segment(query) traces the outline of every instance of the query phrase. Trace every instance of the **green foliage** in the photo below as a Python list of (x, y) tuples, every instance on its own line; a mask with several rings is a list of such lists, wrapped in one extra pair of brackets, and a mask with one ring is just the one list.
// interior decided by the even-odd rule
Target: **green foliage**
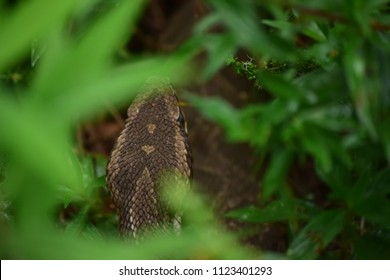
[[(178, 50), (167, 56), (153, 55), (128, 59), (119, 63), (114, 58), (135, 27), (146, 1), (98, 1), (61, 1), (34, 0), (21, 3), (12, 8), (0, 7), (0, 75), (0, 254), (2, 258), (63, 259), (236, 258), (265, 257), (249, 251), (213, 222), (213, 215), (198, 194), (190, 193), (185, 201), (184, 216), (189, 222), (179, 237), (157, 235), (137, 245), (119, 240), (115, 232), (115, 215), (106, 209), (100, 196), (107, 195), (104, 185), (104, 159), (85, 155), (78, 151), (74, 138), (74, 127), (108, 110), (107, 104), (129, 103), (140, 87), (151, 76), (169, 76), (173, 82), (182, 83), (190, 76), (190, 58), (204, 49), (209, 57), (199, 76), (206, 80), (227, 62), (235, 71), (251, 80), (260, 95), (266, 95), (266, 101), (253, 103), (237, 110), (225, 100), (188, 96), (189, 101), (211, 120), (221, 125), (230, 141), (248, 143), (256, 150), (265, 173), (261, 183), (261, 195), (257, 204), (229, 212), (227, 217), (257, 224), (280, 222), (287, 223), (289, 230), (289, 246), (285, 257), (297, 259), (334, 258), (390, 258), (390, 168), (390, 83), (390, 41), (387, 9), (388, 0), (318, 1), (227, 1), (209, 0), (212, 11), (198, 23), (191, 38)], [(308, 162), (314, 162), (314, 175), (329, 192), (325, 202), (318, 203), (309, 196), (298, 196), (295, 190), (300, 188), (288, 178), (296, 168)], [(238, 49), (247, 51), (247, 60), (241, 61), (234, 57)], [(63, 212), (70, 209), (73, 215), (64, 218)], [(212, 34), (213, 27), (219, 27), (220, 32)]]
[[(245, 1), (244, 5), (234, 1), (209, 1), (215, 9), (213, 24), (226, 27), (225, 32), (236, 39), (236, 48), (244, 48), (247, 52), (247, 59), (228, 58), (228, 64), (238, 75), (244, 75), (254, 83), (254, 87), (267, 92), (267, 101), (249, 105), (240, 109), (235, 109), (224, 100), (208, 100), (195, 96), (188, 97), (206, 116), (223, 127), (230, 141), (250, 143), (264, 161), (265, 175), (262, 180), (261, 195), (258, 204), (229, 212), (226, 216), (253, 223), (287, 222), (290, 229), (288, 258), (390, 258), (389, 233), (390, 224), (388, 211), (390, 190), (389, 165), (389, 137), (390, 109), (388, 78), (390, 55), (388, 15), (387, 11), (388, 1), (331, 1), (297, 1)], [(309, 196), (297, 196), (295, 189), (301, 188), (289, 179), (289, 175), (299, 166), (313, 161), (315, 165), (314, 175), (307, 169), (308, 174), (317, 178), (329, 192), (326, 201), (317, 205)], [(377, 248), (377, 253), (373, 253), (370, 246)]]
[[(37, 0), (19, 4), (12, 8), (0, 7), (0, 40), (2, 44), (0, 55), (0, 69), (3, 79), (0, 89), (0, 258), (55, 259), (123, 259), (176, 258), (245, 258), (252, 256), (230, 236), (214, 226), (211, 216), (202, 201), (193, 194), (186, 205), (192, 209), (184, 212), (192, 222), (190, 229), (185, 229), (180, 237), (157, 235), (137, 245), (119, 240), (117, 236), (115, 212), (106, 204), (105, 172), (106, 160), (96, 156), (85, 155), (77, 147), (74, 135), (75, 127), (102, 112), (108, 111), (108, 105), (129, 104), (144, 82), (151, 76), (167, 76), (175, 83), (183, 82), (190, 71), (189, 61), (196, 46), (165, 56), (133, 57), (125, 61), (115, 60), (115, 55), (130, 36), (145, 5), (145, 1), (99, 1), (65, 1), (54, 5), (52, 1)], [(16, 65), (26, 65), (22, 73)], [(31, 51), (30, 63), (24, 63), (28, 57)], [(42, 13), (43, 9), (51, 13)], [(18, 73), (18, 79), (13, 78)]]

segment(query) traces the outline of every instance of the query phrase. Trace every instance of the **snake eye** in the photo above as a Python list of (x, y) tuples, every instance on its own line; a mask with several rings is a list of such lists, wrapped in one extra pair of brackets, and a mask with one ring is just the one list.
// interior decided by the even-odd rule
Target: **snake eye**
[(177, 120), (181, 127), (186, 127), (186, 123), (184, 115), (181, 109), (180, 108), (179, 106), (178, 108), (178, 115)]
[(184, 125), (185, 120), (182, 112), (180, 108), (178, 106), (178, 114), (177, 121), (181, 124), (179, 125)]

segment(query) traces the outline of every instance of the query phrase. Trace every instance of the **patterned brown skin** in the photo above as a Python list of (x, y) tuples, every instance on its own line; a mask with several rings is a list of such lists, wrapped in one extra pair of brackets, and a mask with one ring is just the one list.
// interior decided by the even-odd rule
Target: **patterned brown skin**
[(107, 169), (107, 186), (112, 199), (117, 208), (119, 216), (119, 231), (121, 236), (131, 236), (138, 238), (146, 229), (167, 231), (176, 230), (180, 227), (180, 218), (178, 213), (172, 213), (168, 201), (164, 200), (161, 194), (161, 177), (168, 173), (175, 174), (175, 177), (185, 181), (185, 186), (189, 186), (189, 181), (192, 175), (192, 164), (191, 153), (183, 114), (179, 106), (176, 93), (169, 83), (160, 81), (159, 83), (148, 84), (141, 93), (137, 96), (128, 110), (128, 116), (125, 127), (118, 138), (111, 154)]

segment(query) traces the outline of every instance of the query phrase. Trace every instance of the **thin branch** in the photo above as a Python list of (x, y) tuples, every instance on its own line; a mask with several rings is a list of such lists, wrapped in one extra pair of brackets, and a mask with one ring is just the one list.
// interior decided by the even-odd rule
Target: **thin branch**
[[(289, 6), (290, 9), (294, 9), (298, 11), (304, 16), (312, 16), (326, 19), (332, 21), (343, 23), (350, 23), (351, 21), (347, 18), (344, 16), (332, 13), (327, 11), (299, 6)], [(373, 21), (370, 23), (370, 27), (374, 30), (379, 31), (389, 31), (390, 29), (390, 25), (388, 25), (381, 23), (377, 21)]]

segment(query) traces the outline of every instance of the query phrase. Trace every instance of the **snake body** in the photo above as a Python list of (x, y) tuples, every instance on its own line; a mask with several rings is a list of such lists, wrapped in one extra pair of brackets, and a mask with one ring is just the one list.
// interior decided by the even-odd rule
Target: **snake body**
[(119, 231), (122, 236), (132, 236), (136, 238), (147, 229), (158, 230), (164, 230), (177, 229), (180, 224), (180, 215), (171, 211), (169, 203), (161, 194), (161, 178), (166, 173), (178, 175), (188, 183), (192, 175), (191, 164), (191, 153), (183, 115), (175, 92), (171, 85), (166, 82), (148, 84), (144, 89), (134, 100), (132, 104), (128, 109), (128, 117), (124, 128), (117, 140), (112, 151), (107, 168), (107, 186), (112, 199), (118, 211), (119, 219)]

